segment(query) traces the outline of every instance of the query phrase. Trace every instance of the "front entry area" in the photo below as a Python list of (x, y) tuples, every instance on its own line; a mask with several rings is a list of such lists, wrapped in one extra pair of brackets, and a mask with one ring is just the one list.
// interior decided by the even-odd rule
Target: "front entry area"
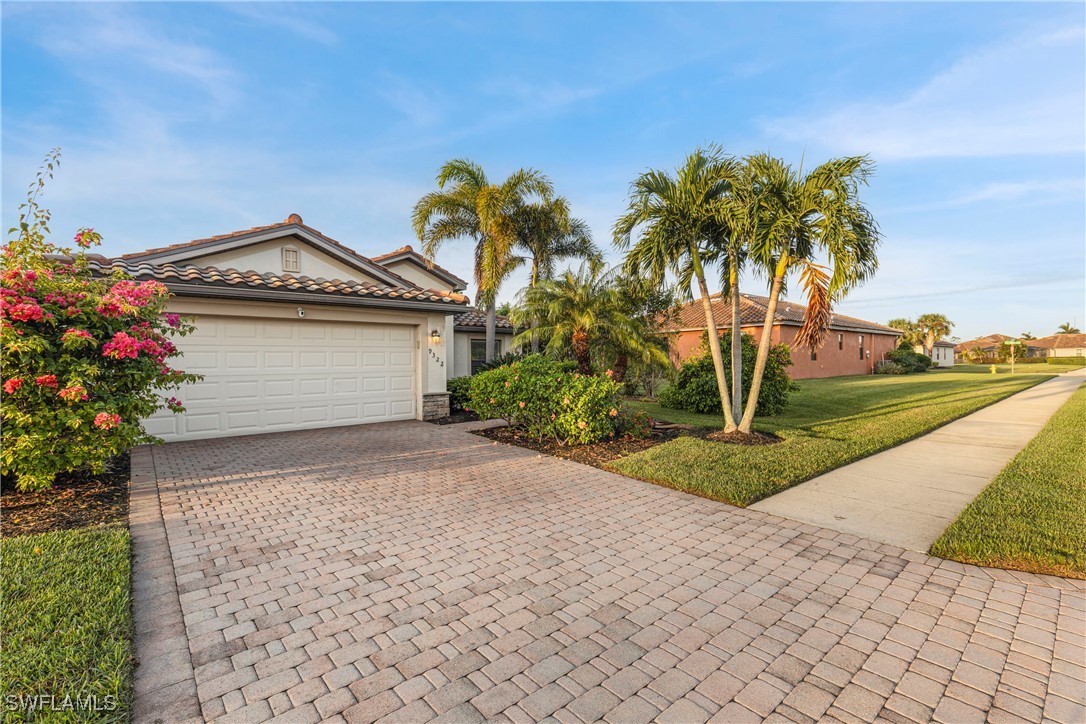
[(195, 333), (177, 341), (184, 354), (177, 366), (205, 377), (202, 381), (186, 386), (176, 395), (188, 410), (179, 416), (164, 410), (144, 422), (148, 432), (169, 441), (194, 440), (227, 436), (414, 419), (417, 415), (416, 328), (408, 325), (216, 316), (199, 316)]

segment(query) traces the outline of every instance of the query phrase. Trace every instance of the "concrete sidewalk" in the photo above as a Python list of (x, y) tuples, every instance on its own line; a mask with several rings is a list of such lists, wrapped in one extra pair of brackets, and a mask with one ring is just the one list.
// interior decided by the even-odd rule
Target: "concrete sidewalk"
[(926, 553), (942, 532), (979, 493), (1037, 433), (1086, 378), (1086, 369), (1080, 368), (1012, 396), (907, 443), (830, 472), (754, 504), (750, 508)]

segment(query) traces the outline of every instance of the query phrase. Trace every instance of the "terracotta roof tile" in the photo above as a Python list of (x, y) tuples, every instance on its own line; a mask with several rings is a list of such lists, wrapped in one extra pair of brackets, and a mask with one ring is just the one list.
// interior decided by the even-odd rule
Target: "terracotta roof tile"
[[(672, 331), (707, 328), (702, 300), (698, 299), (682, 305), (673, 311), (670, 322), (665, 325), (665, 331)], [(740, 294), (740, 319), (743, 326), (763, 324), (768, 308), (769, 299), (763, 296)], [(901, 334), (900, 330), (884, 325), (844, 315), (834, 314), (829, 325), (830, 329), (841, 329), (865, 331), (890, 334)], [(806, 309), (804, 305), (780, 300), (777, 306), (774, 323), (795, 325), (802, 324)], [(731, 317), (731, 310), (729, 298), (719, 294), (712, 295), (712, 307), (718, 327), (722, 329), (730, 327)]]
[(1086, 334), (1057, 334), (1028, 341), (1028, 345), (1051, 349), (1067, 349), (1086, 348)]
[[(454, 327), (473, 328), (485, 328), (486, 324), (486, 314), (485, 310), (475, 310), (457, 315), (454, 319)], [(496, 328), (499, 330), (514, 331), (514, 326), (506, 315), (497, 314), (496, 317)]]
[(362, 299), (390, 298), (423, 303), (443, 303), (459, 306), (468, 305), (468, 298), (462, 294), (411, 287), (397, 287), (350, 280), (313, 278), (288, 274), (261, 273), (211, 267), (179, 266), (171, 263), (157, 264), (122, 258), (113, 259), (94, 255), (90, 257), (91, 269), (104, 276), (118, 269), (135, 279), (154, 279), (173, 287), (175, 291), (181, 291), (187, 286), (235, 288), (244, 287), (282, 291), (304, 292), (319, 296), (329, 295)]

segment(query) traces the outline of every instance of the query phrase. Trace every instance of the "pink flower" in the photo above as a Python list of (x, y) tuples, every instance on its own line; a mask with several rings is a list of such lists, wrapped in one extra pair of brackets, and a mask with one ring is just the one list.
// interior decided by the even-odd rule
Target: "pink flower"
[(175, 397), (171, 397), (166, 400), (166, 404), (169, 409), (174, 412), (182, 412), (186, 409), (183, 404), (180, 400)]
[(110, 341), (103, 346), (102, 355), (115, 359), (130, 358), (136, 358), (140, 350), (140, 341), (124, 332), (117, 332)]
[(569, 405), (570, 403), (570, 398), (568, 397), (564, 397), (563, 400), (563, 405)]
[(613, 372), (611, 369), (607, 369), (605, 373), (609, 378), (612, 377), (613, 377)]
[(39, 376), (34, 381), (40, 386), (55, 388), (58, 387), (56, 375), (52, 374)]
[(93, 336), (85, 330), (73, 328), (70, 328), (62, 334), (62, 343), (68, 345), (72, 345), (72, 346), (80, 344), (83, 340), (94, 341)]
[(520, 408), (524, 408), (526, 404), (524, 401), (521, 401), (518, 403)]
[(508, 388), (510, 386), (510, 382), (509, 381), (505, 381), (504, 386)]
[(3, 389), (6, 394), (12, 394), (22, 386), (24, 382), (21, 378), (12, 378), (4, 382)]
[(73, 402), (78, 400), (83, 401), (90, 399), (86, 391), (82, 386), (75, 385), (63, 389), (58, 392), (58, 395), (62, 398), (70, 402)]
[(104, 430), (108, 430), (113, 428), (120, 424), (121, 418), (119, 414), (112, 414), (103, 412), (98, 414), (94, 419), (93, 424), (98, 427)]
[(84, 229), (80, 229), (75, 235), (74, 240), (79, 247), (84, 249), (88, 248), (92, 245), (98, 243), (100, 236), (94, 232), (93, 228), (88, 228)]
[(613, 408), (612, 408), (609, 413), (610, 417), (615, 417), (619, 414), (618, 413), (617, 409)]
[(41, 321), (43, 318), (43, 310), (38, 304), (25, 302), (12, 306), (8, 311), (8, 315), (13, 319), (20, 321)]
[(179, 314), (173, 313), (168, 313), (164, 315), (166, 323), (171, 327), (176, 328), (180, 326), (181, 318)]

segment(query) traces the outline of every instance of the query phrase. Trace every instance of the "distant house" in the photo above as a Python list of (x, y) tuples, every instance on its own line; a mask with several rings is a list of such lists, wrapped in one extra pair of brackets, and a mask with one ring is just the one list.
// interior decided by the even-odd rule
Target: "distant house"
[[(1001, 334), (993, 334), (959, 343), (954, 348), (954, 354), (957, 362), (964, 363), (979, 359), (988, 360), (1003, 356), (1003, 343), (1016, 338)], [(1015, 358), (1020, 359), (1042, 357), (1048, 356), (1051, 338), (1042, 338), (1029, 340), (1018, 340), (1020, 344), (1016, 345)]]
[[(795, 346), (795, 339), (802, 325), (806, 306), (781, 300), (778, 304), (772, 329), (772, 342), (789, 344), (793, 365), (788, 371), (793, 379), (803, 379), (865, 374), (872, 372), (875, 364), (897, 347), (902, 331), (883, 325), (843, 315), (833, 315), (823, 345), (815, 351)], [(707, 328), (703, 303), (696, 299), (673, 310), (663, 330), (670, 335), (670, 351), (673, 359), (677, 364), (698, 351)], [(741, 330), (760, 340), (769, 301), (767, 297), (740, 294)], [(731, 311), (729, 298), (720, 293), (712, 296), (712, 306), (718, 329), (724, 331), (730, 327)]]
[[(955, 363), (955, 353), (956, 347), (955, 343), (947, 341), (938, 341), (933, 346), (931, 357), (938, 367), (952, 367)], [(916, 345), (913, 351), (923, 354), (927, 354), (926, 348), (922, 345)]]
[(1051, 357), (1081, 357), (1086, 356), (1086, 334), (1058, 334), (1032, 340), (1028, 343), (1044, 350), (1044, 356)]

